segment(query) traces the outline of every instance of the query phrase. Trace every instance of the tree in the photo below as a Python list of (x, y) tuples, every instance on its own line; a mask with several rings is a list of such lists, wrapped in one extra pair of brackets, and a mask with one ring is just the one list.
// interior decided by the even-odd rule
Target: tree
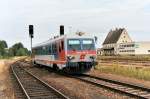
[(0, 58), (3, 58), (11, 56), (11, 57), (14, 56), (24, 56), (29, 55), (29, 52), (27, 48), (24, 48), (23, 44), (19, 42), (19, 43), (14, 44), (13, 46), (8, 49), (8, 46), (6, 41), (2, 40), (0, 40)]
[(19, 43), (14, 44), (9, 50), (9, 55), (14, 56), (24, 56), (29, 55), (29, 52), (27, 48), (24, 48), (23, 44), (19, 42)]
[(14, 52), (13, 48), (9, 48), (9, 52), (8, 50), (9, 54), (9, 56), (12, 56), (10, 57), (14, 56)]
[(27, 55), (26, 50), (23, 48), (21, 48), (17, 51), (16, 56), (22, 56)]
[(23, 44), (19, 42), (19, 43), (14, 44), (12, 47), (12, 53), (10, 53), (14, 56), (17, 56), (17, 50), (18, 52), (20, 48), (24, 48)]
[(8, 48), (8, 46), (6, 42), (7, 41), (1, 40), (0, 41), (0, 47), (4, 48)]
[(0, 57), (3, 57), (7, 55), (7, 51), (6, 48), (8, 47), (6, 41), (2, 40), (0, 40)]

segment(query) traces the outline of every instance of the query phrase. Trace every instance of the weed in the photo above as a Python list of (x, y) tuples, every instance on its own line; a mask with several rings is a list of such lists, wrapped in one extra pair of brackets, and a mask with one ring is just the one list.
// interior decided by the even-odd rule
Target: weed
[(110, 66), (103, 66), (97, 65), (96, 68), (97, 69), (102, 72), (104, 73), (108, 73), (120, 75), (127, 77), (130, 77), (139, 79), (146, 80), (150, 81), (150, 69), (139, 68), (141, 69), (132, 66), (130, 67), (124, 67), (116, 65)]

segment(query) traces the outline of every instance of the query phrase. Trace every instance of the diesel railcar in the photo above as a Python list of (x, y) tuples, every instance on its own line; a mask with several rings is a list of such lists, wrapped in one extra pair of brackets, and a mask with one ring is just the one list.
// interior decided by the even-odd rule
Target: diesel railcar
[(95, 41), (94, 37), (89, 36), (85, 34), (84, 35), (80, 35), (83, 33), (63, 35), (60, 32), (61, 36), (60, 36), (37, 45), (38, 46), (33, 47), (33, 54), (34, 58), (33, 59), (35, 64), (39, 64), (41, 65), (50, 67), (56, 70), (62, 70), (68, 73), (83, 73), (89, 71), (92, 67), (96, 65), (96, 54)]

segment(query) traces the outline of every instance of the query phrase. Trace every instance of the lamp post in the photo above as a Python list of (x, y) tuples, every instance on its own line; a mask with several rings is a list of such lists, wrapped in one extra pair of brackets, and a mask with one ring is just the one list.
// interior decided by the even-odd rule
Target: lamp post
[(29, 35), (31, 39), (31, 59), (32, 57), (32, 51), (33, 53), (32, 48), (32, 40), (34, 32), (34, 28), (33, 25), (29, 25)]

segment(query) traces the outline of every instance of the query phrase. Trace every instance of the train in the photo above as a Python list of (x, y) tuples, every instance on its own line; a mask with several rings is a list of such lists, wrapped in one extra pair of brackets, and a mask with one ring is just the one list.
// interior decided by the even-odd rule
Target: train
[(39, 64), (39, 65), (51, 67), (52, 69), (58, 71), (62, 71), (73, 74), (78, 73), (84, 73), (89, 71), (97, 64), (96, 59), (96, 48), (95, 43), (96, 41), (94, 36), (86, 35), (86, 34), (81, 32), (69, 34), (64, 34), (64, 27), (62, 24), (60, 27), (60, 36), (55, 37), (49, 40), (39, 44), (33, 47), (33, 60), (34, 64)]

